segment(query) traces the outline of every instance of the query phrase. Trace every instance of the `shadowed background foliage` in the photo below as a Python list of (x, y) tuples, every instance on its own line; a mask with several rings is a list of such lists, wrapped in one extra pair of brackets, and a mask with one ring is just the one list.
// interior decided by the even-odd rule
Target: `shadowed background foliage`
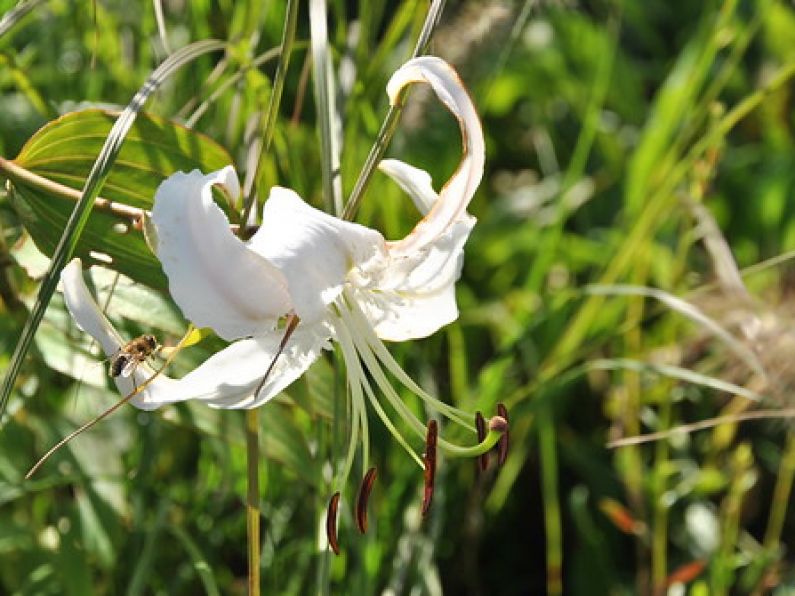
[[(504, 401), (511, 414), (511, 452), (504, 467), (478, 476), (472, 461), (442, 460), (431, 515), (420, 523), (421, 473), (375, 419), (370, 426), (378, 477), (370, 502), (370, 531), (360, 537), (345, 504), (340, 516), (341, 557), (326, 553), (321, 526), (329, 492), (329, 466), (345, 449), (344, 391), (331, 355), (262, 411), (263, 590), (267, 593), (522, 594), (658, 594), (684, 586), (695, 595), (794, 590), (791, 495), (795, 456), (791, 424), (794, 349), (790, 251), (795, 250), (793, 108), (795, 65), (795, 12), (788, 1), (493, 1), (448, 2), (428, 50), (456, 65), (481, 115), (487, 142), (486, 177), (470, 209), (478, 218), (457, 290), (460, 320), (426, 340), (389, 347), (417, 382), (460, 407), (490, 415)], [(0, 424), (0, 592), (13, 594), (160, 593), (244, 593), (246, 580), (245, 457), (242, 415), (185, 403), (147, 414), (128, 407), (67, 445), (28, 482), (23, 475), (50, 445), (118, 399), (93, 348), (54, 297)], [(167, 128), (184, 164), (196, 154), (253, 175), (264, 112), (270, 99), (285, 15), (283, 2), (179, 1), (131, 2), (35, 1), (0, 37), (0, 158), (14, 159), (37, 129), (61, 115), (83, 107), (122, 108), (169, 51), (209, 37), (229, 41), (227, 52), (204, 55), (167, 80), (145, 111), (202, 132), (202, 142), (183, 144), (181, 128)], [(385, 82), (412, 50), (429, 5), (421, 1), (329, 1), (329, 43), (335, 72), (343, 193), (347, 198), (387, 111)], [(323, 206), (318, 110), (312, 91), (307, 5), (301, 2), (296, 38), (270, 150), (262, 155), (256, 187), (261, 201), (274, 183), (293, 188), (317, 206)], [(0, 192), (0, 368), (7, 365), (47, 262), (43, 252), (61, 231), (8, 186)], [(143, 284), (101, 269), (93, 281), (111, 316), (129, 337), (151, 331), (173, 346), (186, 324), (162, 288), (162, 276), (147, 266), (123, 271)], [(413, 92), (387, 154), (429, 170), (438, 188), (458, 163), (461, 147), (456, 123), (424, 89)], [(355, 219), (397, 239), (417, 221), (410, 204), (394, 185), (376, 173)], [(724, 424), (639, 445), (608, 449), (609, 441), (758, 409), (771, 410), (769, 420)], [(223, 344), (211, 338), (179, 355), (173, 372), (184, 373)], [(118, 241), (94, 219), (79, 247), (86, 255)], [(122, 158), (115, 174), (119, 196), (157, 185), (125, 174)], [(68, 136), (57, 158), (73, 164), (91, 151)], [(145, 139), (163, 120), (143, 118), (130, 135)], [(67, 198), (53, 197), (52, 209), (65, 209)], [(403, 396), (423, 416), (420, 400)], [(0, 0), (0, 15), (17, 3)]]

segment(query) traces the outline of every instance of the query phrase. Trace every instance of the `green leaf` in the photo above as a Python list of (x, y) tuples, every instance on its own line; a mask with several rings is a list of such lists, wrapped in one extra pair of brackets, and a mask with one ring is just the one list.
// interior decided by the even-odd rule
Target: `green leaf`
[[(141, 114), (133, 125), (103, 188), (103, 197), (112, 203), (97, 201), (75, 253), (87, 263), (99, 263), (125, 274), (134, 280), (159, 289), (166, 289), (166, 282), (159, 263), (147, 246), (142, 233), (133, 226), (136, 209), (150, 209), (156, 189), (162, 180), (177, 171), (201, 170), (207, 172), (219, 169), (231, 163), (231, 158), (222, 147), (207, 137), (158, 117)], [(60, 235), (74, 207), (75, 202), (118, 114), (102, 110), (90, 109), (68, 114), (46, 125), (31, 137), (13, 163), (24, 171), (5, 171), (12, 181), (11, 194), (14, 205), (37, 246), (47, 255), (52, 255)], [(47, 180), (61, 186), (47, 185)], [(103, 255), (113, 260), (109, 264)]]

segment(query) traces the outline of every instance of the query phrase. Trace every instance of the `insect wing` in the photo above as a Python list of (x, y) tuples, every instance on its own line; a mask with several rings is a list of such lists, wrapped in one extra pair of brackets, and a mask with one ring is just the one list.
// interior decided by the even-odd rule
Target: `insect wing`
[(123, 367), (121, 371), (121, 377), (127, 378), (131, 376), (134, 372), (138, 366), (139, 362), (136, 358), (130, 357)]
[(111, 377), (116, 377), (121, 376), (122, 370), (129, 361), (128, 355), (122, 353), (118, 353), (112, 357), (110, 361), (110, 366), (109, 373)]

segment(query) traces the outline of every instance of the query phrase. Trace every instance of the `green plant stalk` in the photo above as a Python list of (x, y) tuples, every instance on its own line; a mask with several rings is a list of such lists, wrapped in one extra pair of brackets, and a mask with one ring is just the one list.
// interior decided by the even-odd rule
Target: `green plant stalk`
[(766, 530), (763, 543), (766, 550), (771, 553), (778, 548), (792, 489), (795, 472), (795, 432), (790, 431), (784, 453), (781, 459), (780, 465), (771, 505), (771, 511)]
[[(654, 484), (652, 497), (653, 501), (652, 564), (652, 590), (654, 594), (661, 594), (665, 592), (665, 584), (668, 572), (667, 557), (669, 508), (665, 501), (664, 496), (667, 489), (667, 473), (669, 454), (669, 442), (660, 440), (656, 445), (655, 450), (653, 477)], [(671, 423), (671, 401), (663, 398), (660, 408), (660, 428), (669, 428)]]
[(743, 498), (749, 487), (747, 477), (753, 465), (753, 458), (751, 447), (744, 443), (738, 446), (731, 455), (732, 480), (722, 505), (720, 514), (721, 526), (721, 544), (713, 559), (712, 566), (712, 593), (716, 596), (724, 596), (728, 593), (734, 577), (734, 556), (740, 524), (740, 519)]
[(248, 591), (249, 596), (260, 596), (260, 519), (261, 515), (259, 504), (259, 435), (258, 408), (252, 408), (245, 411), (246, 460), (247, 464), (247, 491), (246, 514), (247, 525)]
[[(640, 449), (636, 447), (626, 455), (623, 477), (627, 487), (628, 498), (634, 515), (640, 519), (646, 519), (648, 511), (644, 491), (644, 464)], [(630, 371), (626, 377), (626, 403), (622, 411), (622, 423), (625, 430), (632, 434), (639, 434), (642, 405), (641, 375)], [(631, 354), (643, 354), (643, 335), (641, 326), (645, 313), (645, 300), (641, 297), (629, 298), (627, 309), (628, 330), (625, 334), (626, 350)], [(649, 578), (649, 558), (652, 566), (652, 585), (656, 587), (655, 560), (659, 566), (661, 560), (664, 568), (665, 551), (662, 557), (653, 548), (650, 554), (646, 543), (638, 541), (636, 545), (637, 569), (636, 585), (641, 591), (647, 588), (641, 584)], [(641, 286), (645, 286), (649, 271), (650, 255), (649, 244), (643, 244), (636, 256), (636, 265), (632, 272), (632, 283)], [(655, 523), (656, 521), (657, 505), (655, 501)]]
[(336, 100), (336, 90), (327, 26), (327, 9), (325, 0), (309, 0), (309, 12), (314, 95), (318, 117), (318, 130), (321, 147), (321, 167), (323, 194), (326, 211), (339, 216), (343, 209), (340, 164), (341, 148), (342, 142), (335, 123), (337, 115)]
[[(322, 546), (322, 540), (318, 533), (317, 558), (315, 581), (315, 593), (319, 595), (326, 595), (330, 593), (330, 574), (331, 552), (329, 548)], [(327, 493), (328, 487), (324, 481), (322, 475), (318, 475), (316, 519), (323, 520), (327, 512), (326, 506), (328, 502), (321, 497)], [(324, 424), (317, 424), (316, 429), (316, 437), (319, 455), (328, 453), (329, 447), (328, 433)], [(335, 350), (334, 365), (334, 375), (335, 393), (337, 382), (337, 363), (341, 360)]]
[[(274, 79), (273, 86), (268, 107), (263, 124), (262, 141), (259, 146), (256, 164), (256, 172), (253, 178), (256, 187), (259, 180), (262, 164), (262, 155), (268, 153), (271, 144), (280, 105), (283, 94), (286, 77), (295, 40), (299, 4), (297, 0), (288, 0), (287, 11), (280, 48), (280, 57)], [(257, 192), (249, 192), (241, 221), (245, 224), (248, 220), (252, 209), (256, 201)]]
[[(381, 160), (397, 127), (406, 95), (404, 91), (400, 96), (395, 105), (390, 107), (380, 129), (375, 142), (367, 157), (349, 198), (340, 216), (343, 220), (352, 220), (359, 206), (377, 165)], [(426, 16), (423, 27), (411, 57), (416, 57), (423, 53), (430, 42), (430, 38), (444, 7), (444, 0), (433, 0)]]
[(539, 451), (541, 463), (541, 474), (546, 540), (546, 565), (547, 575), (546, 582), (548, 595), (553, 596), (563, 594), (562, 575), (563, 554), (562, 541), (562, 531), (558, 485), (558, 465), (554, 419), (549, 401), (544, 399), (539, 406), (536, 422), (539, 438)]

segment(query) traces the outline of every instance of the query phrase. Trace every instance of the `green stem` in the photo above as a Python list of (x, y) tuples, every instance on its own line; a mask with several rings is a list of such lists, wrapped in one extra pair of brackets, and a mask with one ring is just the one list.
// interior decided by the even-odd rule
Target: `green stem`
[(259, 441), (258, 408), (246, 410), (245, 419), (246, 450), (247, 458), (247, 476), (248, 482), (246, 512), (247, 524), (248, 558), (248, 596), (260, 596), (260, 520), (259, 497)]
[(542, 487), (544, 514), (546, 530), (546, 546), (547, 594), (552, 596), (562, 594), (562, 531), (558, 487), (558, 477), (557, 470), (558, 466), (554, 423), (550, 404), (542, 402), (539, 408), (536, 423), (539, 435), (539, 450), (541, 461)]
[(782, 456), (775, 488), (773, 495), (771, 511), (766, 530), (763, 545), (768, 552), (773, 552), (778, 548), (788, 506), (791, 497), (793, 481), (795, 474), (795, 433), (790, 432), (788, 436), (787, 445)]
[[(356, 213), (363, 197), (364, 192), (370, 181), (377, 165), (381, 160), (397, 128), (406, 94), (402, 93), (395, 105), (390, 107), (377, 136), (375, 142), (368, 155), (349, 198), (343, 209), (340, 217), (345, 220), (352, 220)], [(423, 27), (411, 58), (415, 58), (425, 51), (445, 4), (444, 0), (433, 0), (428, 10)]]
[[(263, 161), (262, 155), (268, 153), (272, 139), (280, 104), (283, 94), (284, 85), (295, 39), (298, 11), (298, 0), (289, 0), (286, 10), (286, 14), (280, 49), (280, 57), (273, 83), (273, 87), (269, 103), (263, 124), (262, 142), (259, 146), (255, 174), (253, 178), (255, 190), (260, 176)], [(241, 221), (245, 225), (248, 221), (250, 213), (256, 201), (256, 192), (249, 192)]]

